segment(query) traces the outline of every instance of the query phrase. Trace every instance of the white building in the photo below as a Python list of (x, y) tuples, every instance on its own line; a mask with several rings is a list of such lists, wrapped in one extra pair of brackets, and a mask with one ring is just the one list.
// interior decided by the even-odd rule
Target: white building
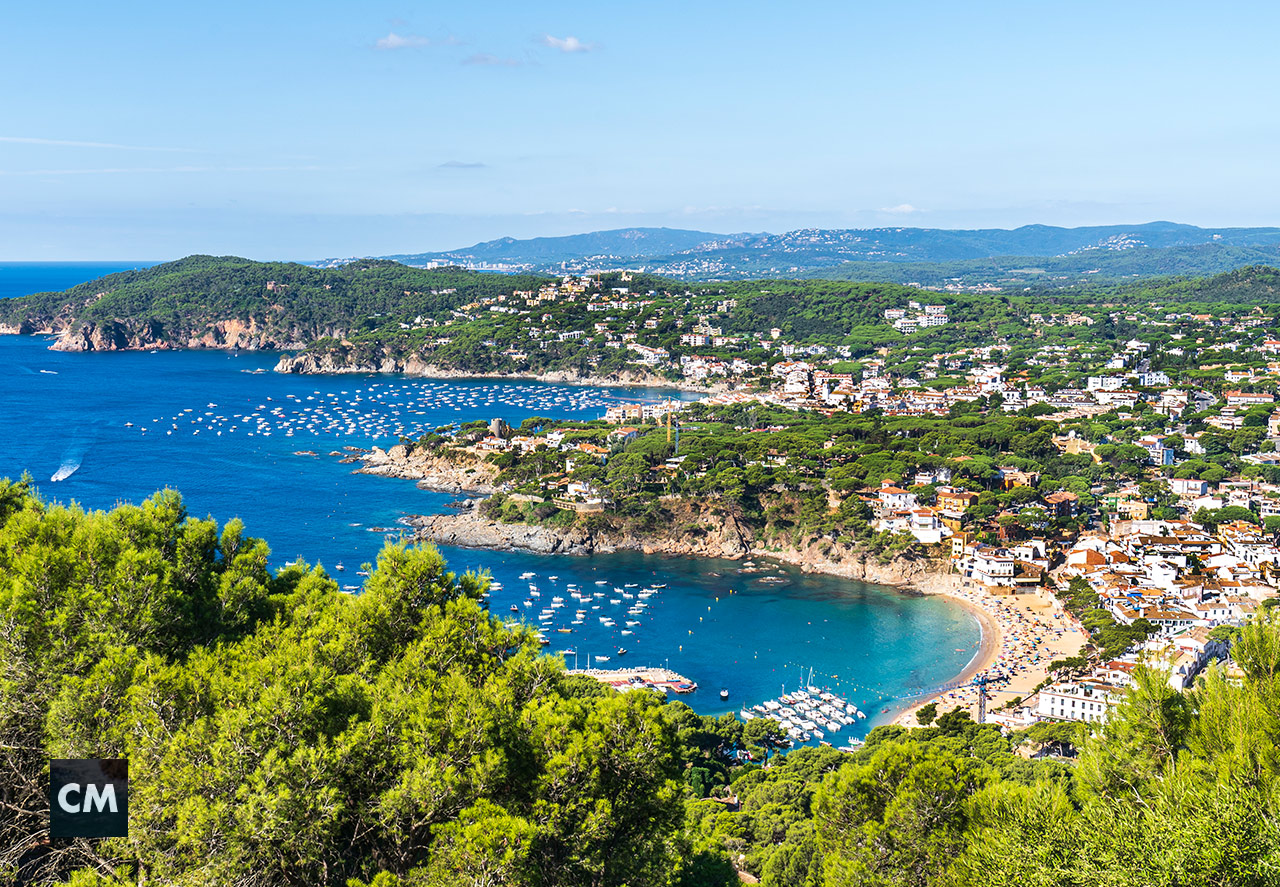
[(969, 563), (968, 576), (974, 580), (986, 585), (1009, 586), (1013, 584), (1015, 568), (1015, 558), (1005, 550), (980, 547), (974, 551)]
[(1105, 721), (1114, 707), (1120, 702), (1124, 691), (1122, 687), (1097, 680), (1084, 680), (1078, 682), (1066, 681), (1053, 684), (1040, 691), (1037, 713), (1043, 719), (1095, 722)]
[(907, 510), (916, 508), (918, 503), (915, 494), (903, 489), (894, 486), (891, 481), (885, 481), (877, 492), (877, 496), (884, 507), (889, 510)]
[(1087, 380), (1086, 391), (1112, 391), (1124, 388), (1127, 379), (1121, 375), (1108, 375), (1106, 376), (1090, 376)]

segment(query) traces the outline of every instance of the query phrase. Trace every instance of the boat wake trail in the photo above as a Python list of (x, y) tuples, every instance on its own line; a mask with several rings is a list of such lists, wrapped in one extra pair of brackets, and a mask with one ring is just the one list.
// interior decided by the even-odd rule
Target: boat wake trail
[(82, 464), (83, 452), (69, 451), (64, 456), (60, 466), (51, 477), (51, 482), (59, 482), (65, 480), (70, 477), (78, 471)]

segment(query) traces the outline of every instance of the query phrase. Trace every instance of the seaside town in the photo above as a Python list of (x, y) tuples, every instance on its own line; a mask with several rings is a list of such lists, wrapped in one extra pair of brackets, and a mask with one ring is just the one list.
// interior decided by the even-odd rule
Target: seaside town
[[(1233, 631), (1280, 596), (1280, 415), (1274, 396), (1280, 377), (1280, 345), (1261, 309), (1239, 308), (1229, 315), (1143, 306), (1128, 310), (1027, 311), (1020, 328), (987, 344), (963, 346), (937, 335), (957, 311), (923, 297), (880, 310), (878, 323), (897, 334), (891, 343), (870, 349), (791, 335), (780, 326), (746, 333), (728, 327), (739, 302), (723, 293), (685, 293), (692, 312), (670, 311), (672, 293), (633, 292), (624, 273), (615, 287), (578, 277), (462, 306), (456, 319), (468, 323), (484, 313), (534, 316), (525, 347), (502, 352), (517, 361), (556, 342), (590, 343), (625, 353), (628, 364), (706, 392), (701, 399), (610, 405), (595, 428), (565, 426), (470, 434), (468, 448), (504, 467), (505, 520), (532, 520), (512, 507), (536, 501), (581, 515), (608, 513), (617, 505), (619, 471), (608, 463), (645, 435), (667, 443), (626, 489), (689, 495), (714, 490), (720, 464), (687, 443), (725, 429), (714, 424), (731, 414), (735, 430), (770, 439), (823, 422), (856, 417), (882, 424), (967, 417), (1025, 419), (1042, 427), (985, 452), (932, 454), (914, 466), (900, 459), (871, 484), (830, 483), (839, 434), (819, 443), (817, 472), (794, 447), (770, 446), (742, 464), (822, 477), (832, 512), (856, 502), (882, 550), (915, 550), (946, 564), (925, 584), (970, 606), (983, 622), (987, 643), (963, 681), (922, 698), (899, 720), (906, 724), (927, 698), (1017, 730), (1040, 721), (1102, 721), (1121, 698), (1139, 661), (1168, 670), (1170, 686), (1186, 690), (1210, 662), (1226, 658)], [(534, 454), (560, 453), (559, 461), (515, 482), (512, 466)], [(568, 307), (587, 312), (591, 326), (562, 329)], [(1133, 331), (1121, 341), (1091, 335), (1103, 326)]]

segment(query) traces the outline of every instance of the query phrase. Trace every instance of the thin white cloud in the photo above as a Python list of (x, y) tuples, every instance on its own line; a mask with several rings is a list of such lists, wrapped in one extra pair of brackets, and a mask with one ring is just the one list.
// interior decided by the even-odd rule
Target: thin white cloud
[(190, 152), (194, 149), (183, 148), (127, 145), (121, 144), (90, 141), (68, 140), (28, 137), (6, 136), (0, 136), (0, 143), (23, 144), (56, 147), (69, 147), (137, 151), (172, 152)]
[(463, 60), (462, 64), (469, 65), (506, 67), (515, 67), (524, 64), (520, 61), (512, 58), (505, 58), (483, 53), (477, 53)]
[(548, 34), (543, 36), (541, 41), (544, 46), (567, 53), (589, 52), (596, 48), (596, 44), (583, 42), (574, 36), (567, 36), (561, 39)]
[(882, 207), (879, 211), (885, 213), (901, 215), (913, 214), (922, 212), (924, 211), (908, 203), (904, 203), (890, 207)]
[(411, 34), (405, 35), (398, 34), (393, 31), (386, 36), (376, 41), (375, 48), (379, 50), (393, 50), (409, 48), (421, 48), (433, 45), (431, 39), (424, 36)]
[(88, 175), (151, 174), (249, 173), (270, 172), (310, 172), (321, 171), (332, 172), (333, 168), (318, 166), (244, 166), (234, 167), (174, 166), (172, 167), (124, 167), (12, 170), (0, 170), (0, 176), (65, 176)]
[(471, 162), (454, 160), (450, 160), (443, 163), (439, 164), (439, 168), (452, 169), (477, 169), (486, 168), (486, 164), (482, 162)]

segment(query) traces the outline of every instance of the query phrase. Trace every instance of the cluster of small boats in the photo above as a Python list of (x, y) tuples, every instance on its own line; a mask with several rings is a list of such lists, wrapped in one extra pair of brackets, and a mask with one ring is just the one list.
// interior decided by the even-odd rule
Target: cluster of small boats
[(855, 706), (836, 694), (811, 685), (757, 705), (742, 709), (738, 714), (745, 722), (758, 718), (771, 718), (777, 721), (794, 742), (806, 742), (814, 739), (823, 740), (827, 733), (836, 733), (858, 720), (865, 719), (866, 715)]
[(127, 422), (124, 427), (137, 428), (140, 433), (193, 434), (219, 435), (241, 433), (250, 436), (343, 436), (370, 439), (420, 436), (440, 425), (441, 411), (463, 412), (473, 410), (492, 411), (509, 407), (545, 413), (551, 411), (579, 413), (606, 409), (612, 399), (591, 388), (567, 390), (552, 386), (499, 384), (463, 386), (450, 382), (402, 382), (374, 382), (359, 388), (279, 395), (262, 399), (253, 409), (235, 412), (210, 401), (204, 410), (188, 408), (169, 416), (154, 416), (151, 421)]
[[(543, 590), (534, 582), (528, 582), (528, 595), (522, 602), (526, 611), (540, 606), (537, 618), (539, 625), (538, 637), (541, 644), (548, 646), (551, 642), (546, 633), (553, 630), (562, 634), (571, 634), (589, 618), (595, 616), (603, 628), (612, 629), (618, 625), (615, 615), (622, 618), (617, 609), (625, 606), (625, 626), (617, 633), (622, 637), (633, 635), (650, 605), (650, 599), (666, 588), (666, 584), (655, 584), (642, 588), (636, 582), (614, 588), (605, 580), (597, 580), (595, 590), (570, 583), (564, 585), (563, 594), (553, 594), (543, 607)], [(626, 646), (617, 646), (614, 655), (623, 656), (628, 652)], [(608, 662), (610, 655), (594, 655), (595, 662)], [(519, 579), (526, 581), (537, 577), (532, 573), (523, 573)], [(512, 613), (522, 613), (521, 607), (513, 604), (510, 608)], [(574, 649), (559, 650), (564, 655), (577, 655)], [(551, 575), (546, 578), (552, 583), (558, 582), (559, 576)], [(572, 605), (572, 619), (567, 619)]]

